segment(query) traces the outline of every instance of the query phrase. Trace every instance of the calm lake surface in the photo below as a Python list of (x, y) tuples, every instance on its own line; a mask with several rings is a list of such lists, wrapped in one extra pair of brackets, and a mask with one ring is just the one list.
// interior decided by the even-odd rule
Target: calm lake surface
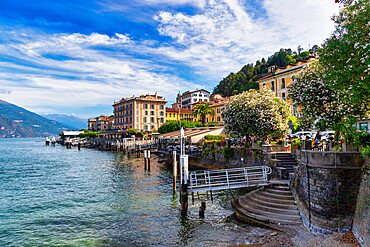
[(106, 152), (89, 149), (76, 150), (77, 148), (67, 149), (59, 145), (55, 147), (47, 146), (39, 139), (0, 139), (0, 246), (222, 246), (232, 244), (249, 244), (248, 237), (265, 234), (267, 230), (239, 223), (229, 217), (234, 213), (230, 204), (232, 197), (229, 192), (221, 192), (214, 194), (214, 203), (203, 194), (200, 199), (207, 201), (206, 219), (199, 219), (198, 212), (200, 201), (197, 197), (193, 206), (189, 196), (189, 215), (184, 218), (180, 216), (178, 197), (172, 195), (172, 173), (162, 164), (152, 161), (151, 172), (145, 172), (143, 168), (143, 159), (127, 159), (122, 153)]

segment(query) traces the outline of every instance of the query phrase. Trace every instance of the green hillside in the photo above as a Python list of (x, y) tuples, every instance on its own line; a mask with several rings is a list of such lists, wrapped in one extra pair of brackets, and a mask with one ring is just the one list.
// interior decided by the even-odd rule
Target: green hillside
[(47, 136), (56, 135), (69, 128), (69, 127), (58, 122), (51, 120), (45, 118), (39, 115), (17, 106), (2, 100), (0, 100), (0, 137), (43, 137)]
[(256, 61), (255, 65), (251, 64), (245, 65), (239, 72), (235, 73), (230, 73), (227, 77), (223, 78), (220, 82), (214, 89), (213, 93), (217, 94), (221, 94), (223, 96), (230, 96), (235, 95), (247, 90), (252, 89), (258, 89), (258, 83), (255, 81), (268, 73), (268, 67), (272, 66), (283, 67), (289, 64), (293, 64), (299, 61), (303, 61), (308, 59), (311, 51), (315, 51), (319, 48), (315, 45), (310, 51), (306, 51), (302, 52), (300, 47), (298, 47), (299, 52), (294, 52), (290, 49), (281, 49), (275, 53), (267, 59), (263, 58), (261, 60)]

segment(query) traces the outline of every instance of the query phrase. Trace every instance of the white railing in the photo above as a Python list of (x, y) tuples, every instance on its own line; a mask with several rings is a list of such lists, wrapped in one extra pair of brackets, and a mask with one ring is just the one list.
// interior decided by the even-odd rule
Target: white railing
[(268, 180), (268, 176), (272, 171), (270, 167), (266, 166), (256, 166), (252, 167), (248, 167), (216, 170), (190, 171), (189, 174), (189, 178), (188, 191), (191, 192), (201, 191), (216, 190), (230, 189), (261, 185), (267, 184)]

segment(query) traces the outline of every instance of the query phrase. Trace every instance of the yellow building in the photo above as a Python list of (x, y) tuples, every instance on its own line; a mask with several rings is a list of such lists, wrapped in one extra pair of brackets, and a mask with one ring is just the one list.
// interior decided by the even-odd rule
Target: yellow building
[(169, 121), (176, 121), (183, 120), (190, 121), (194, 121), (194, 122), (198, 121), (196, 114), (193, 114), (193, 110), (188, 109), (174, 108), (166, 108), (166, 122)]
[(292, 65), (288, 65), (284, 68), (279, 68), (272, 74), (261, 78), (256, 81), (259, 83), (259, 88), (260, 90), (265, 86), (269, 87), (273, 91), (277, 97), (286, 101), (291, 107), (291, 113), (296, 116), (298, 115), (297, 107), (293, 106), (292, 101), (288, 97), (288, 93), (287, 86), (292, 82), (292, 76), (297, 74), (307, 65), (317, 59), (311, 56), (307, 61), (300, 61)]

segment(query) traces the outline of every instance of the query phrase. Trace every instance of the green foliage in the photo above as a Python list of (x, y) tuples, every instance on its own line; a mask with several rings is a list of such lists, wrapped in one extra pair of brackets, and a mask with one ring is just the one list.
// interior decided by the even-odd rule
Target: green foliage
[[(158, 132), (162, 134), (180, 130), (180, 121), (168, 121), (159, 127)], [(198, 127), (202, 127), (202, 124), (198, 122), (194, 122), (190, 121), (181, 120), (181, 126), (185, 128)]]
[(210, 123), (206, 123), (205, 126), (206, 127), (212, 127), (219, 126), (219, 123), (217, 122), (208, 122)]
[(222, 152), (224, 160), (227, 161), (234, 155), (234, 150), (231, 148), (225, 147)]
[(295, 132), (298, 130), (299, 126), (297, 119), (294, 115), (292, 115), (288, 117), (288, 121), (292, 121), (292, 131)]
[(214, 110), (211, 108), (209, 104), (200, 104), (196, 106), (193, 113), (194, 114), (198, 115), (202, 122), (203, 126), (205, 126), (205, 123), (207, 115), (209, 115), (214, 116), (215, 114)]
[(126, 130), (127, 133), (131, 133), (136, 135), (137, 133), (138, 135), (138, 130), (137, 130), (133, 128), (130, 128)]
[[(214, 89), (213, 93), (218, 94), (225, 96), (229, 96), (236, 95), (245, 91), (252, 89), (257, 89), (260, 87), (256, 81), (263, 76), (268, 72), (268, 67), (275, 65), (278, 67), (284, 67), (289, 64), (293, 64), (299, 61), (303, 61), (308, 59), (310, 52), (306, 51), (299, 53), (294, 52), (290, 49), (281, 49), (269, 57), (267, 61), (262, 57), (261, 61), (257, 60), (255, 65), (251, 64), (248, 64), (242, 67), (240, 71), (236, 73), (230, 73), (227, 77), (223, 78), (220, 82)], [(317, 45), (313, 47), (317, 48)]]
[(302, 146), (302, 142), (301, 141), (297, 139), (293, 139), (291, 144), (292, 148), (294, 148), (298, 149)]
[(366, 147), (362, 148), (361, 153), (362, 156), (370, 157), (370, 147), (368, 144)]
[(100, 131), (98, 132), (87, 132), (79, 134), (79, 137), (83, 138), (87, 137), (92, 138), (96, 138), (97, 134), (101, 132)]
[(223, 140), (224, 136), (222, 135), (207, 135), (203, 138), (205, 138), (205, 140)]

